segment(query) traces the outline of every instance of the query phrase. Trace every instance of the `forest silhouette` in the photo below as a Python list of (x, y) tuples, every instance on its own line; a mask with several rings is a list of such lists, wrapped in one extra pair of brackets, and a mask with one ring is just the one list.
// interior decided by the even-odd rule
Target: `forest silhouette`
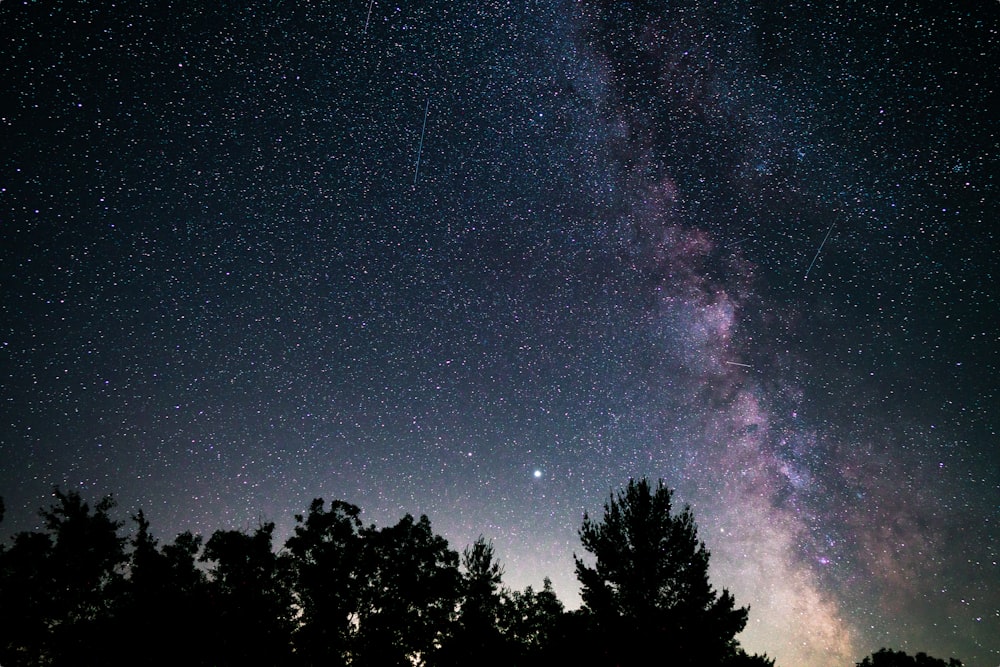
[[(583, 604), (579, 610), (565, 610), (547, 578), (541, 589), (511, 590), (503, 585), (503, 569), (490, 542), (482, 536), (458, 554), (434, 531), (428, 518), (407, 515), (390, 527), (363, 526), (358, 507), (342, 501), (314, 500), (304, 515), (296, 515), (294, 530), (281, 549), (274, 546), (274, 522), (261, 523), (254, 531), (217, 530), (206, 540), (188, 531), (161, 545), (141, 510), (132, 519), (131, 537), (121, 535), (125, 524), (110, 515), (116, 503), (108, 496), (91, 506), (76, 492), (54, 489), (54, 504), (40, 511), (45, 532), (20, 532), (0, 549), (0, 666), (233, 665), (348, 665), (362, 667), (498, 665), (521, 666), (568, 664), (602, 667), (659, 664), (675, 666), (774, 667), (772, 658), (748, 654), (736, 639), (749, 616), (728, 591), (717, 592), (708, 580), (709, 553), (699, 538), (690, 508), (675, 509), (671, 489), (640, 478), (610, 496), (597, 519), (585, 513), (579, 535), (587, 557), (575, 560)], [(958, 667), (961, 663), (883, 649), (858, 663), (857, 667)]]

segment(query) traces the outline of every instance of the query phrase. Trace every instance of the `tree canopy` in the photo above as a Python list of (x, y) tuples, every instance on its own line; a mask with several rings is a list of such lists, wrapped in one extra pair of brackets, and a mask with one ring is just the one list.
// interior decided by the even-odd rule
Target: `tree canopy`
[(647, 479), (632, 480), (605, 503), (603, 515), (598, 521), (585, 514), (579, 533), (582, 545), (594, 558), (593, 566), (577, 556), (575, 560), (585, 611), (589, 614), (599, 642), (604, 661), (610, 665), (646, 664), (650, 655), (662, 655), (666, 648), (671, 665), (722, 665), (740, 655), (736, 635), (745, 627), (749, 609), (736, 606), (734, 598), (726, 589), (719, 595), (708, 581), (709, 552), (698, 538), (697, 528), (689, 507), (674, 513), (672, 491), (660, 482), (653, 488)]
[[(14, 537), (12, 546), (0, 553), (0, 664), (25, 664), (68, 663), (78, 656), (95, 655), (114, 633), (115, 600), (124, 583), (123, 566), (126, 562), (125, 539), (117, 534), (122, 524), (111, 518), (109, 512), (116, 504), (111, 497), (102, 498), (92, 509), (76, 492), (63, 492), (57, 488), (53, 492), (55, 503), (39, 512), (47, 533), (20, 533)], [(76, 662), (88, 665), (88, 658)]]
[(916, 655), (911, 656), (902, 651), (896, 651), (886, 648), (882, 648), (855, 665), (858, 667), (961, 667), (962, 663), (953, 657), (946, 662), (942, 659), (931, 657), (920, 651)]
[[(358, 667), (504, 665), (515, 667), (567, 664), (598, 666), (648, 664), (651, 655), (666, 665), (714, 667), (773, 667), (773, 660), (744, 652), (736, 638), (749, 614), (727, 591), (717, 592), (708, 581), (709, 556), (689, 508), (675, 509), (670, 489), (641, 478), (612, 494), (598, 519), (585, 514), (578, 534), (586, 554), (574, 559), (583, 601), (581, 609), (566, 611), (546, 578), (541, 589), (512, 590), (503, 585), (504, 570), (490, 541), (481, 536), (459, 554), (433, 531), (429, 518), (409, 515), (384, 528), (362, 525), (360, 508), (342, 501), (313, 500), (305, 515), (296, 515), (293, 530), (283, 546), (275, 544), (275, 523), (263, 522), (252, 530), (217, 530), (206, 540), (187, 531), (161, 544), (142, 510), (133, 515), (131, 537), (121, 536), (124, 524), (110, 516), (116, 502), (109, 496), (91, 506), (75, 492), (53, 491), (53, 505), (40, 511), (44, 531), (18, 533), (0, 548), (0, 664), (7, 666), (241, 665), (342, 666)], [(883, 649), (857, 663), (857, 667), (960, 667), (961, 663)]]

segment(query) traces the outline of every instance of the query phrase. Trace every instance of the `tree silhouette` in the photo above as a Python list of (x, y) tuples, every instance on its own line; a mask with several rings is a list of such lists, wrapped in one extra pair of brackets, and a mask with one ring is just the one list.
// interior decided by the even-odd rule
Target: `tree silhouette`
[(749, 654), (742, 648), (738, 648), (735, 656), (728, 659), (724, 664), (728, 667), (774, 667), (775, 661), (769, 658), (765, 655)]
[(708, 579), (709, 552), (698, 539), (696, 525), (689, 508), (673, 513), (672, 492), (660, 482), (654, 491), (646, 479), (634, 480), (605, 504), (603, 517), (599, 522), (586, 515), (579, 533), (584, 548), (596, 559), (593, 567), (575, 556), (577, 576), (580, 582), (585, 614), (589, 616), (600, 644), (593, 652), (599, 663), (622, 665), (642, 664), (652, 655), (663, 656), (675, 665), (720, 665), (739, 656), (735, 637), (747, 623), (748, 609), (736, 608), (734, 599), (725, 589), (720, 596), (711, 586)]
[[(232, 665), (348, 665), (358, 667), (497, 665), (524, 667), (559, 664), (626, 667), (657, 661), (679, 667), (774, 667), (773, 659), (746, 653), (735, 639), (748, 617), (725, 589), (719, 595), (708, 582), (708, 555), (689, 508), (674, 512), (672, 491), (641, 479), (612, 494), (599, 521), (585, 514), (579, 534), (588, 558), (574, 558), (584, 604), (581, 609), (566, 613), (546, 578), (542, 590), (509, 591), (502, 586), (503, 570), (490, 543), (481, 536), (459, 556), (432, 530), (428, 518), (407, 516), (387, 528), (362, 527), (358, 506), (314, 499), (306, 516), (299, 515), (283, 552), (273, 551), (274, 523), (264, 523), (252, 532), (217, 530), (206, 543), (188, 531), (160, 547), (142, 510), (132, 517), (136, 527), (130, 541), (118, 535), (121, 524), (108, 515), (115, 503), (109, 495), (91, 507), (75, 492), (54, 491), (55, 503), (40, 512), (45, 532), (21, 532), (0, 548), (0, 664), (5, 666)], [(962, 662), (881, 648), (855, 667), (961, 667)]]
[(357, 628), (351, 665), (359, 667), (386, 667), (407, 666), (425, 662), (446, 632), (449, 620), (456, 606), (459, 585), (458, 554), (448, 547), (446, 540), (432, 532), (429, 519), (423, 515), (417, 522), (408, 514), (394, 526), (378, 529), (372, 526), (361, 531), (363, 547), (360, 605), (356, 620)]
[(509, 664), (508, 648), (498, 625), (503, 599), (501, 587), (503, 568), (495, 559), (493, 544), (481, 536), (474, 543), (464, 549), (461, 559), (462, 571), (458, 617), (451, 627), (450, 636), (444, 641), (442, 649), (434, 662), (441, 666), (478, 664), (483, 665)]
[(361, 545), (359, 507), (335, 500), (326, 511), (323, 499), (314, 499), (306, 516), (296, 515), (294, 533), (286, 542), (294, 574), (297, 602), (301, 612), (294, 638), (297, 660), (306, 666), (347, 664), (354, 628), (359, 612), (361, 584), (360, 577)]
[(513, 664), (523, 667), (534, 665), (545, 665), (563, 662), (564, 652), (557, 649), (556, 640), (563, 622), (564, 608), (553, 590), (551, 580), (544, 578), (542, 590), (536, 591), (530, 586), (523, 591), (511, 591), (506, 593), (499, 622), (501, 631), (506, 638)]
[(869, 656), (863, 659), (860, 663), (856, 663), (857, 667), (962, 667), (962, 662), (951, 657), (947, 663), (942, 659), (931, 657), (921, 651), (914, 656), (910, 656), (904, 652), (883, 648)]
[(0, 663), (7, 665), (32, 664), (107, 664), (113, 645), (112, 612), (124, 584), (123, 565), (125, 561), (124, 539), (117, 534), (121, 524), (108, 516), (115, 503), (109, 495), (92, 508), (75, 492), (62, 493), (57, 487), (53, 492), (56, 503), (40, 511), (47, 533), (22, 532), (15, 536), (13, 546), (0, 554)]
[[(150, 531), (149, 523), (141, 509), (132, 519), (136, 525), (136, 532), (131, 541), (128, 583), (116, 614), (120, 650), (117, 664), (129, 665), (141, 662), (148, 665), (207, 664), (201, 651), (191, 650), (196, 646), (210, 645), (213, 635), (207, 610), (209, 601), (206, 576), (197, 566), (196, 560), (202, 539), (187, 532), (178, 535), (174, 542), (160, 547)], [(160, 647), (155, 652), (148, 651), (149, 646)]]
[(50, 654), (50, 637), (48, 620), (55, 612), (59, 604), (49, 575), (52, 546), (52, 541), (49, 535), (33, 532), (21, 532), (14, 536), (12, 546), (0, 553), (0, 664), (11, 665), (43, 664)]
[(200, 560), (214, 563), (211, 573), (210, 590), (213, 631), (217, 652), (211, 663), (222, 665), (243, 665), (248, 664), (271, 665), (287, 664), (291, 657), (292, 604), (288, 563), (286, 559), (274, 553), (272, 549), (273, 523), (263, 523), (253, 533), (231, 530), (217, 530), (206, 544)]

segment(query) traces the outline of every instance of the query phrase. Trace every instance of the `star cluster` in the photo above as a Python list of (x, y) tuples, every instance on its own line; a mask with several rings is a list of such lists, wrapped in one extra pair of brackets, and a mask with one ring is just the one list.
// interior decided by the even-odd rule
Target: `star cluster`
[(985, 9), (756, 3), (526, 2), (317, 3), (3, 3), (0, 119), (0, 492), (7, 505), (4, 532), (34, 528), (54, 485), (118, 497), (124, 513), (142, 507), (160, 536), (277, 521), (281, 530), (317, 496), (356, 503), (378, 525), (423, 512), (458, 549), (482, 534), (495, 541), (510, 586), (538, 585), (548, 575), (570, 607), (580, 602), (571, 564), (581, 518), (630, 477), (662, 478), (692, 507), (712, 556), (713, 582), (752, 608), (741, 643), (786, 665), (849, 665), (883, 645), (991, 666), (1000, 658), (998, 395), (996, 184), (996, 19)]

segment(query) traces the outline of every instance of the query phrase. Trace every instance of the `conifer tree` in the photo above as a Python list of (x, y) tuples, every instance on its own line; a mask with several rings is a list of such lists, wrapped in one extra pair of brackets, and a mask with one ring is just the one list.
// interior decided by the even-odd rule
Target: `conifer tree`
[(659, 656), (672, 665), (722, 665), (740, 655), (735, 637), (746, 625), (748, 610), (737, 606), (730, 592), (716, 593), (708, 579), (709, 553), (697, 535), (697, 528), (689, 507), (674, 513), (672, 491), (660, 482), (654, 490), (646, 479), (630, 480), (625, 489), (611, 496), (599, 521), (586, 515), (579, 533), (583, 546), (594, 558), (593, 566), (576, 557), (576, 573), (581, 584), (584, 607), (600, 644), (591, 653), (608, 664), (624, 665), (647, 664), (649, 656)]

